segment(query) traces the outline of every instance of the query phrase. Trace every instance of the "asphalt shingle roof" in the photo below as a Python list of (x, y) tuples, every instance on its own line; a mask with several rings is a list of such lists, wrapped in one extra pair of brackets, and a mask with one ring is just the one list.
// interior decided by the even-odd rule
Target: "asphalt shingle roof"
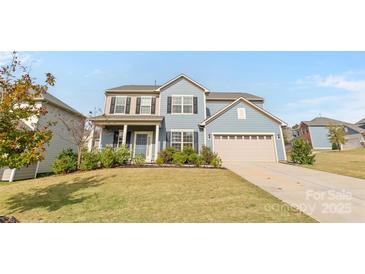
[(148, 90), (149, 91), (153, 91), (159, 88), (161, 86), (155, 85), (124, 85), (122, 86), (116, 87), (107, 89), (107, 91), (144, 91)]
[(241, 97), (242, 97), (248, 100), (264, 100), (263, 98), (258, 96), (247, 93), (241, 92), (211, 92), (207, 94), (207, 99), (224, 99), (235, 100)]
[(65, 109), (77, 115), (85, 117), (84, 116), (84, 115), (79, 112), (68, 105), (54, 96), (47, 92), (47, 93), (42, 94), (42, 98), (46, 101), (47, 101), (57, 106)]

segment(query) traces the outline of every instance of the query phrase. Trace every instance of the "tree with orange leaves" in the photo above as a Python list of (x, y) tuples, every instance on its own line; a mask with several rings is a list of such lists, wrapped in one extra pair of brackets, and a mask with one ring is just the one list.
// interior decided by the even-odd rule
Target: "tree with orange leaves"
[(27, 67), (23, 66), (19, 60), (17, 55), (14, 51), (10, 64), (2, 66), (0, 70), (0, 90), (1, 94), (0, 99), (0, 167), (19, 168), (27, 166), (43, 159), (43, 153), (46, 145), (52, 137), (52, 133), (49, 129), (50, 123), (41, 128), (34, 124), (33, 128), (31, 123), (47, 113), (46, 109), (38, 104), (37, 99), (41, 98), (43, 94), (47, 92), (49, 86), (54, 86), (55, 82), (55, 77), (50, 73), (46, 73), (45, 84), (37, 84), (33, 78), (29, 74)]

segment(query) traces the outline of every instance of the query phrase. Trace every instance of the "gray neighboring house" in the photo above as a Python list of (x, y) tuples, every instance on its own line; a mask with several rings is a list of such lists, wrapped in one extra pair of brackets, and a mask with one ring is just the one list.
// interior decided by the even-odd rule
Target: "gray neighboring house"
[(346, 135), (346, 143), (340, 147), (343, 150), (347, 150), (364, 147), (364, 142), (365, 130), (357, 125), (333, 119), (325, 117), (317, 117), (310, 121), (305, 121), (301, 122), (299, 131), (301, 136), (304, 140), (312, 145), (313, 149), (319, 150), (321, 149), (328, 150), (332, 149), (332, 145), (329, 140), (328, 135), (328, 126), (331, 125), (341, 126), (344, 128)]
[[(104, 114), (91, 119), (95, 128), (100, 128), (99, 149), (109, 146), (116, 147), (126, 144), (132, 152), (132, 157), (142, 154), (149, 163), (155, 161), (159, 151), (171, 146), (181, 150), (186, 147), (191, 147), (198, 153), (204, 144), (220, 155), (223, 161), (263, 161), (274, 162), (286, 159), (282, 128), (287, 124), (264, 109), (264, 98), (244, 92), (218, 92), (210, 90), (185, 75), (180, 75), (160, 86), (152, 85), (128, 85), (107, 89), (105, 93)], [(92, 141), (89, 147), (93, 147)]]
[(361, 120), (356, 123), (356, 125), (364, 129), (365, 129), (365, 118)]
[(69, 121), (73, 123), (84, 123), (86, 117), (71, 107), (49, 93), (41, 95), (43, 97), (38, 99), (37, 106), (45, 106), (49, 110), (47, 114), (39, 119), (32, 119), (28, 121), (23, 121), (21, 126), (25, 126), (31, 129), (38, 127), (42, 127), (50, 121), (57, 123), (50, 128), (53, 132), (53, 136), (49, 144), (46, 148), (44, 156), (44, 160), (20, 169), (0, 168), (0, 181), (7, 181), (11, 182), (17, 180), (35, 178), (38, 174), (52, 172), (52, 166), (53, 162), (63, 149), (71, 148), (76, 151), (78, 151), (71, 133), (67, 129), (63, 122), (59, 121), (61, 116), (64, 121)]

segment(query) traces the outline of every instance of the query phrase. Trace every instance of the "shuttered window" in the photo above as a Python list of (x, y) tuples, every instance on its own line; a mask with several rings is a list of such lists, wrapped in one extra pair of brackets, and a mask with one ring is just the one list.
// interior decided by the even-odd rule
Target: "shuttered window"
[[(172, 103), (171, 101), (172, 107), (172, 113), (175, 114), (193, 114), (194, 106), (194, 97), (192, 96), (172, 96)], [(197, 110), (197, 107), (194, 108)]]
[(115, 102), (115, 109), (114, 113), (123, 114), (125, 113), (126, 109), (126, 101), (127, 101), (125, 96), (121, 97), (122, 96), (117, 96)]
[(152, 102), (152, 97), (141, 97), (140, 112), (140, 114), (151, 114)]
[(194, 132), (192, 131), (185, 131), (173, 130), (175, 131), (171, 131), (171, 146), (176, 148), (178, 151), (182, 151), (183, 149), (188, 147), (193, 148), (194, 148)]

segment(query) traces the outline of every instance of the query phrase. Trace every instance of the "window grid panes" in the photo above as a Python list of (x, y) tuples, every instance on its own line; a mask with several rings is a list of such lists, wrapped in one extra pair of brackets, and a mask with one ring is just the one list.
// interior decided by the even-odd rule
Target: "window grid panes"
[(151, 114), (151, 112), (152, 98), (150, 97), (141, 97), (141, 101), (140, 112), (142, 114)]
[(180, 113), (188, 114), (192, 114), (193, 112), (193, 97), (191, 96), (173, 96), (172, 99), (172, 113), (177, 114), (182, 114)]
[(194, 141), (193, 132), (187, 131), (172, 131), (171, 134), (171, 146), (176, 148), (179, 151), (183, 150), (185, 148), (189, 147), (193, 148), (194, 146)]
[(126, 101), (126, 97), (116, 97), (115, 106), (115, 113), (120, 113), (124, 114), (125, 112)]

